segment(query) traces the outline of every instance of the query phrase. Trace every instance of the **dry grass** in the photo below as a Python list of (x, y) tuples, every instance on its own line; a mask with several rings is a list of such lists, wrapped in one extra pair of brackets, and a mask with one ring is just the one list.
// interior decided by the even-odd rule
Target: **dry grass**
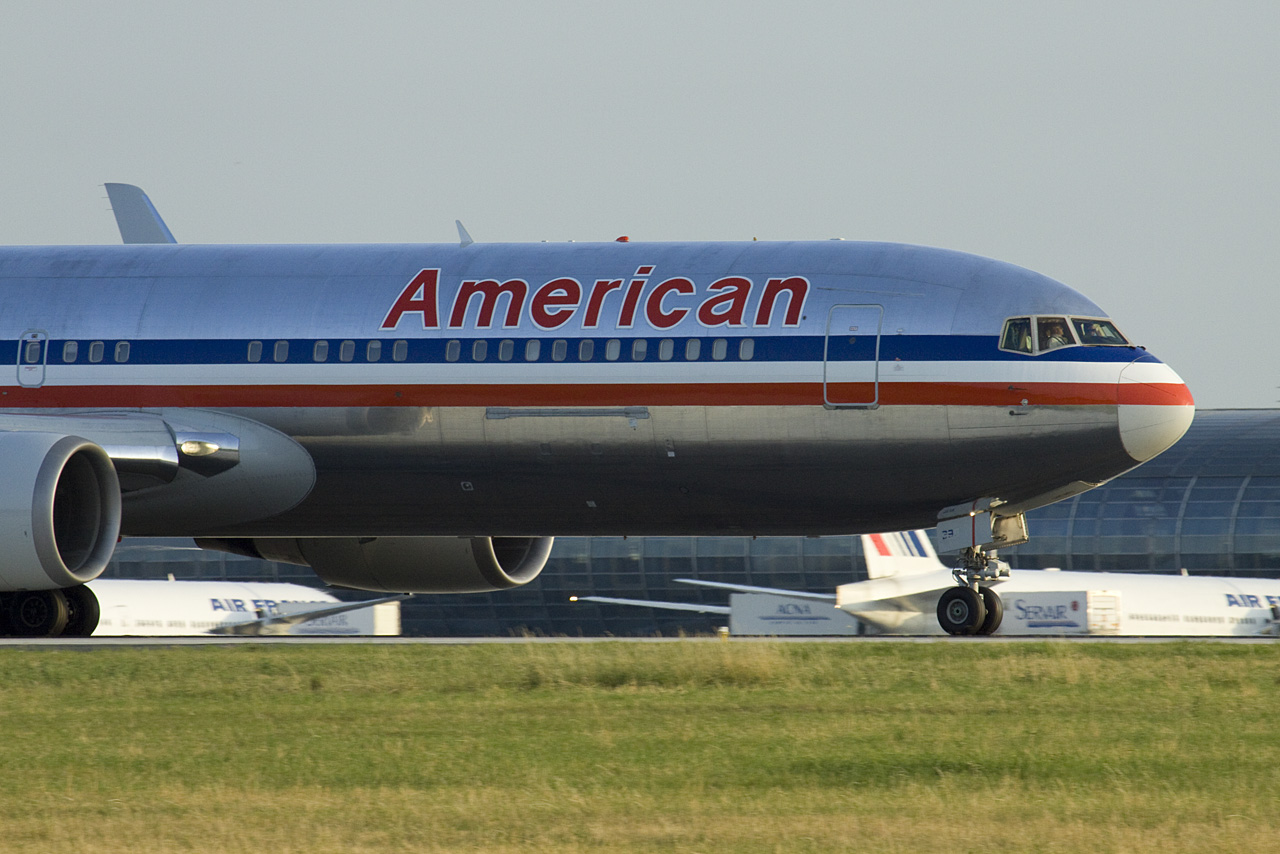
[(8, 737), (0, 758), (0, 850), (93, 852), (562, 851), (948, 851), (1107, 852), (1280, 850), (1280, 742), (1274, 722), (1280, 693), (1280, 648), (1208, 644), (1123, 647), (1052, 644), (896, 645), (859, 642), (846, 644), (695, 643), (535, 644), (498, 647), (244, 647), (76, 652), (0, 650), (0, 720)]

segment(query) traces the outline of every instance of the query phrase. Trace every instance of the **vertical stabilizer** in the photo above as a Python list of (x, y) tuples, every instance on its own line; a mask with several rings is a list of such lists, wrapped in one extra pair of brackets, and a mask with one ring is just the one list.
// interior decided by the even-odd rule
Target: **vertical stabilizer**
[(137, 186), (118, 183), (105, 183), (106, 188), (123, 242), (127, 244), (173, 244), (177, 242), (146, 194)]
[(861, 541), (870, 579), (895, 576), (914, 575), (937, 571), (946, 568), (938, 559), (926, 530), (861, 535)]

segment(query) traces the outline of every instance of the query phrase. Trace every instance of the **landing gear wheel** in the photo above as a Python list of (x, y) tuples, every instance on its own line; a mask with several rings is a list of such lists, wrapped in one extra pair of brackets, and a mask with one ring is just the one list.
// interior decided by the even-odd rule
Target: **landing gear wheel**
[(13, 635), (21, 637), (57, 637), (67, 624), (69, 610), (66, 598), (61, 590), (15, 592), (8, 595), (9, 610), (9, 629)]
[(938, 622), (946, 632), (953, 635), (973, 635), (979, 631), (987, 617), (986, 609), (981, 595), (976, 591), (968, 587), (953, 587), (944, 592), (939, 601), (937, 608)]
[(988, 636), (993, 634), (1000, 626), (1003, 616), (1003, 607), (1001, 598), (995, 591), (987, 587), (980, 587), (979, 589), (986, 612), (986, 616), (977, 632), (978, 635)]
[(90, 637), (97, 626), (100, 618), (100, 605), (93, 591), (83, 585), (67, 588), (62, 591), (67, 601), (69, 613), (66, 625), (62, 632), (63, 637)]

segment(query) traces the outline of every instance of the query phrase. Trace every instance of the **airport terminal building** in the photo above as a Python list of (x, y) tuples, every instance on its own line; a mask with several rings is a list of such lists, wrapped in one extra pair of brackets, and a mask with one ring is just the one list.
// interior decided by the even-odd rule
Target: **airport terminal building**
[[(1000, 553), (1016, 568), (1129, 571), (1280, 577), (1280, 409), (1200, 411), (1185, 438), (1161, 456), (1102, 487), (1028, 514), (1031, 542)], [(674, 582), (679, 577), (828, 593), (840, 584), (867, 578), (858, 537), (837, 537), (557, 538), (548, 566), (533, 583), (504, 593), (415, 597), (402, 605), (404, 634), (450, 636), (532, 633), (550, 635), (619, 636), (711, 632), (724, 618), (712, 615), (569, 601), (570, 597), (590, 595), (725, 605), (726, 593)], [(104, 577), (283, 581), (321, 586), (310, 569), (197, 550), (189, 540), (124, 540)]]

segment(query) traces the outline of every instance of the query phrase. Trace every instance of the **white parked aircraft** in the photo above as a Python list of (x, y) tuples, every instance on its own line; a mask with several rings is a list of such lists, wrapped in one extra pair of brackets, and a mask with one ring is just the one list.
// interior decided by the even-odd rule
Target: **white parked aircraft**
[[(959, 589), (954, 570), (940, 562), (926, 530), (861, 536), (869, 580), (839, 586), (835, 595), (692, 579), (674, 579), (679, 582), (731, 591), (730, 606), (586, 596), (572, 600), (719, 614), (727, 618), (733, 635), (830, 635), (875, 634), (904, 635), (979, 634), (1001, 635), (1246, 636), (1276, 634), (1280, 627), (1280, 579), (1266, 579), (1047, 570), (1012, 570), (996, 561), (989, 584), (999, 587), (999, 597), (990, 596), (990, 588), (981, 587), (979, 595), (994, 605), (987, 610), (980, 631), (963, 632), (964, 618), (953, 613), (959, 606), (951, 591)], [(834, 606), (861, 623), (861, 627), (823, 618)]]
[(990, 587), (981, 588), (984, 600), (995, 603), (978, 631), (963, 631), (967, 615), (955, 613), (964, 605), (950, 594), (958, 588), (952, 571), (939, 560), (925, 530), (861, 536), (870, 579), (837, 587), (837, 607), (855, 616), (877, 632), (897, 634), (972, 634), (1025, 635), (1094, 634), (1137, 636), (1244, 636), (1274, 633), (1276, 625), (1273, 608), (1280, 606), (1280, 580), (1131, 573), (1004, 569), (1000, 576), (985, 582), (999, 590), (999, 597), (989, 596)]
[[(399, 596), (344, 603), (323, 590), (294, 584), (196, 581), (97, 579), (75, 590), (76, 604), (70, 611), (71, 621), (53, 627), (53, 631), (32, 631), (32, 627), (47, 628), (43, 612), (25, 621), (22, 612), (13, 612), (2, 633), (20, 636), (185, 636), (209, 634), (242, 635), (399, 635)], [(38, 609), (39, 600), (27, 600)]]

